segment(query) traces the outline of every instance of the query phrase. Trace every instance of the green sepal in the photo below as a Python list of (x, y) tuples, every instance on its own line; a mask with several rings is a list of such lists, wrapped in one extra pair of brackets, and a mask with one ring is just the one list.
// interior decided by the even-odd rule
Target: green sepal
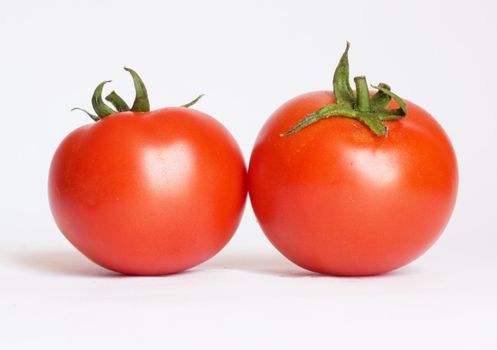
[(349, 68), (348, 53), (351, 43), (347, 42), (345, 50), (341, 57), (334, 73), (333, 80), (333, 84), (334, 94), (336, 98), (336, 104), (343, 105), (352, 106), (355, 100), (353, 91), (350, 85), (349, 80)]
[(350, 109), (341, 106), (337, 104), (330, 104), (323, 107), (318, 110), (307, 115), (302, 119), (291, 129), (284, 133), (280, 134), (280, 136), (287, 136), (293, 134), (310, 125), (322, 119), (337, 116), (349, 117)]
[(138, 112), (150, 112), (150, 105), (148, 97), (147, 89), (146, 89), (145, 85), (140, 77), (133, 69), (126, 67), (123, 68), (130, 73), (132, 77), (134, 84), (136, 94), (134, 102), (131, 108), (131, 111)]
[[(391, 91), (380, 84), (380, 85), (376, 86), (372, 85), (373, 88), (377, 89), (391, 98), (399, 105), (399, 108), (391, 110), (387, 110), (381, 111), (382, 114), (394, 116), (399, 117), (403, 117), (407, 115), (408, 109), (407, 111), (407, 106), (403, 100), (403, 99)], [(397, 118), (391, 118), (394, 119), (399, 119)]]
[[(335, 71), (333, 80), (334, 92), (336, 99), (336, 103), (327, 105), (314, 112), (310, 113), (300, 120), (294, 127), (279, 136), (287, 136), (295, 133), (322, 119), (332, 117), (344, 117), (358, 120), (368, 127), (376, 136), (387, 136), (388, 132), (388, 128), (383, 121), (400, 119), (407, 115), (407, 106), (403, 100), (397, 95), (392, 92), (387, 84), (381, 83), (377, 86), (372, 86), (379, 90), (372, 96), (370, 96), (365, 77), (361, 76), (354, 78), (356, 90), (352, 90), (349, 83), (349, 74), (348, 51), (350, 46), (348, 42), (346, 48)], [(387, 109), (392, 99), (397, 102), (399, 108), (391, 110)]]
[(118, 112), (130, 111), (130, 108), (126, 102), (114, 91), (111, 92), (104, 98), (109, 102), (115, 107)]
[[(374, 111), (378, 111), (386, 109), (389, 105), (391, 100), (391, 97), (387, 94), (380, 90), (379, 90), (370, 98), (371, 104), (371, 109)], [(381, 83), (377, 86), (380, 86), (387, 90), (390, 90), (390, 88), (387, 84)]]
[(356, 111), (346, 107), (340, 106), (336, 104), (329, 104), (316, 111), (309, 114), (302, 119), (290, 130), (280, 135), (281, 136), (287, 136), (293, 134), (310, 125), (322, 119), (333, 117), (342, 117), (355, 119), (363, 123), (367, 126), (378, 136), (385, 136), (388, 130), (387, 128), (379, 117), (373, 113)]
[(110, 82), (110, 80), (107, 81), (104, 81), (99, 84), (96, 88), (92, 97), (92, 105), (96, 113), (100, 119), (112, 114), (116, 113), (117, 112), (105, 104), (102, 98), (102, 94), (103, 88), (106, 83)]
[(95, 121), (99, 121), (101, 119), (98, 116), (91, 113), (84, 109), (77, 107), (75, 107), (70, 110), (73, 111), (78, 110), (83, 112), (87, 114), (89, 117)]
[(356, 112), (357, 119), (359, 120), (366, 125), (378, 136), (386, 136), (388, 132), (388, 129), (381, 119), (377, 114), (370, 112)]
[(185, 104), (181, 105), (181, 107), (189, 108), (190, 107), (197, 103), (204, 95), (205, 94), (201, 94), (191, 101)]
[[(92, 96), (92, 105), (96, 115), (93, 114), (81, 108), (75, 108), (72, 110), (81, 110), (89, 116), (95, 121), (98, 121), (112, 114), (119, 112), (131, 111), (138, 112), (146, 112), (150, 111), (150, 107), (147, 90), (142, 80), (135, 71), (130, 68), (124, 67), (124, 69), (130, 73), (133, 79), (136, 94), (133, 106), (130, 108), (128, 104), (114, 91), (113, 91), (104, 98), (114, 106), (116, 110), (106, 105), (102, 98), (103, 86), (111, 80), (104, 81), (97, 86)], [(200, 96), (189, 104), (191, 105), (196, 102), (202, 96)]]

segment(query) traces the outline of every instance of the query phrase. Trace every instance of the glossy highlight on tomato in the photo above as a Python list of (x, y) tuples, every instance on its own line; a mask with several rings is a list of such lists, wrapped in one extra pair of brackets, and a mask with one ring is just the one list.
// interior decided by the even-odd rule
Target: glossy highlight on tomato
[(246, 197), (246, 169), (240, 149), (231, 135), (219, 122), (202, 112), (184, 107), (171, 107), (148, 112), (124, 111), (105, 116), (93, 124), (83, 126), (70, 133), (62, 142), (54, 155), (49, 174), (49, 197), (51, 209), (58, 227), (73, 245), (93, 261), (108, 269), (131, 275), (158, 275), (174, 273), (190, 268), (212, 257), (229, 241), (239, 224)]
[[(305, 118), (327, 106), (337, 105), (335, 93), (328, 91), (315, 91), (291, 99), (273, 113), (258, 135), (251, 157), (249, 168), (249, 195), (257, 218), (266, 236), (279, 251), (293, 262), (309, 270), (325, 274), (351, 276), (380, 274), (400, 267), (417, 258), (435, 242), (445, 228), (455, 204), (458, 180), (457, 162), (453, 148), (445, 132), (430, 114), (412, 102), (402, 100), (407, 114), (396, 119), (385, 116), (382, 123), (389, 132), (380, 137), (361, 120), (338, 116), (313, 122), (295, 133), (285, 134)], [(388, 111), (399, 106), (396, 102), (388, 102)]]

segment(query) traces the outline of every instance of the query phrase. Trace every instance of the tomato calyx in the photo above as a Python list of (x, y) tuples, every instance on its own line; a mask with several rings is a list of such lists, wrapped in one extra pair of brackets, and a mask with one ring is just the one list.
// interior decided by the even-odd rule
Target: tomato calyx
[[(91, 99), (92, 104), (95, 114), (91, 113), (84, 109), (77, 107), (71, 109), (71, 111), (76, 110), (82, 111), (95, 121), (98, 121), (110, 115), (120, 112), (132, 111), (133, 112), (150, 112), (150, 105), (147, 90), (143, 81), (139, 75), (132, 69), (128, 67), (123, 68), (132, 75), (135, 91), (135, 98), (132, 106), (130, 107), (114, 90), (105, 97), (105, 100), (109, 102), (114, 108), (107, 105), (102, 98), (103, 87), (112, 80), (108, 80), (104, 81), (97, 85)], [(195, 104), (204, 95), (202, 94), (193, 100), (181, 106), (187, 108)]]
[[(354, 78), (356, 90), (352, 90), (349, 81), (349, 69), (348, 52), (350, 45), (347, 41), (346, 48), (335, 71), (333, 79), (333, 91), (336, 98), (336, 103), (327, 105), (307, 115), (302, 119), (291, 129), (279, 136), (287, 136), (293, 134), (310, 125), (322, 119), (332, 117), (342, 117), (354, 119), (360, 121), (378, 136), (387, 136), (389, 130), (383, 122), (389, 120), (396, 120), (405, 117), (407, 113), (407, 107), (404, 101), (400, 97), (393, 93), (387, 84), (381, 83), (376, 86), (370, 85), (378, 91), (372, 96), (370, 95), (365, 76), (359, 76)], [(392, 99), (396, 102), (399, 108), (393, 109), (388, 108)]]

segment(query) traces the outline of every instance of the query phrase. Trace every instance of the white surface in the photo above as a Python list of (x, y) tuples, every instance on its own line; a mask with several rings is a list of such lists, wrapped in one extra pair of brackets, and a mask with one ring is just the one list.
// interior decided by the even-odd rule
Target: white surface
[[(117, 348), (122, 349), (180, 348), (361, 349), (497, 349), (497, 301), (497, 234), (495, 226), (497, 119), (494, 104), (497, 54), (497, 5), (489, 1), (420, 2), (416, 1), (343, 1), (341, 6), (328, 1), (289, 2), (248, 1), (239, 3), (225, 1), (112, 2), (20, 1), (3, 3), (0, 12), (2, 131), (0, 154), (3, 163), (0, 184), (0, 349), (50, 348), (55, 349)], [(121, 66), (130, 65), (142, 75), (149, 89), (153, 107), (183, 104), (202, 91), (208, 95), (196, 106), (224, 123), (239, 141), (247, 160), (256, 134), (270, 113), (288, 98), (307, 91), (329, 88), (333, 70), (347, 39), (352, 43), (350, 55), (352, 75), (365, 73), (371, 83), (388, 82), (397, 93), (425, 107), (440, 121), (454, 142), (460, 165), (460, 192), (455, 213), (441, 240), (422, 258), (398, 272), (374, 278), (331, 278), (306, 273), (277, 254), (259, 230), (249, 204), (237, 235), (217, 257), (188, 273), (158, 278), (127, 278), (111, 275), (80, 256), (57, 231), (47, 207), (46, 186), (48, 166), (55, 147), (69, 131), (91, 120), (81, 114), (67, 111), (74, 106), (89, 107), (94, 85), (105, 79), (113, 79), (113, 86), (130, 101), (133, 85)]]
[(482, 262), (440, 261), (428, 258), (419, 263), (393, 273), (373, 278), (331, 278), (308, 273), (294, 266), (276, 254), (237, 253), (227, 250), (208, 263), (186, 273), (166, 277), (146, 278), (128, 278), (107, 273), (68, 248), (63, 250), (42, 250), (8, 254), (0, 271), (5, 282), (2, 287), (2, 348), (43, 348), (40, 344), (58, 349), (146, 349), (168, 345), (175, 349), (311, 349), (315, 348), (390, 349), (495, 349), (495, 327), (497, 320), (495, 305), (496, 281), (490, 278), (495, 268)]

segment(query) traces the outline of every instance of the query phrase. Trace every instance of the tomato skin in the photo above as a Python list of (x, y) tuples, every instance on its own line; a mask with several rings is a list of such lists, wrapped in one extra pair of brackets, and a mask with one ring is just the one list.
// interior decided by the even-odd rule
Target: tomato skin
[(69, 134), (62, 142), (54, 155), (49, 174), (49, 199), (52, 213), (59, 228), (72, 244), (93, 261), (108, 269), (131, 275), (160, 275), (178, 272), (194, 266), (215, 255), (231, 238), (240, 221), (246, 197), (246, 170), (242, 154), (234, 139), (220, 123), (200, 111), (175, 106), (145, 113), (125, 112), (109, 116), (94, 124), (81, 127)]
[(290, 129), (307, 114), (335, 101), (333, 93), (325, 91), (316, 91), (296, 97), (275, 111), (260, 131), (252, 153), (249, 168), (249, 195), (256, 216), (267, 237), (280, 252), (295, 263), (309, 270), (325, 274), (351, 276), (380, 274), (403, 266), (418, 257), (435, 242), (448, 222), (456, 200), (458, 175), (455, 153), (445, 132), (426, 111), (407, 100), (408, 115), (401, 120), (385, 122), (389, 130), (388, 137), (378, 137), (358, 121), (339, 117), (319, 121), (292, 135), (281, 137), (280, 134)]

